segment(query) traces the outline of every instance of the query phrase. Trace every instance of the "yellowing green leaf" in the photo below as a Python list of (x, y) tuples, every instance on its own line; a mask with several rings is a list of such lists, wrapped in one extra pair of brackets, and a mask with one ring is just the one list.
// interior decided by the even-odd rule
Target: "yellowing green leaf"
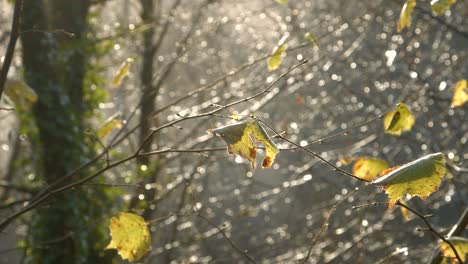
[(108, 135), (115, 129), (117, 128), (118, 129), (122, 128), (123, 125), (121, 120), (117, 119), (120, 115), (120, 113), (118, 113), (110, 117), (98, 131), (97, 134), (99, 139), (103, 139), (104, 138)]
[(384, 120), (384, 124), (385, 132), (389, 134), (395, 135), (399, 135), (403, 132), (411, 130), (415, 122), (415, 119), (410, 109), (403, 103), (398, 103), (394, 110), (386, 114)]
[(414, 196), (418, 196), (422, 199), (424, 199), (437, 190), (446, 172), (445, 161), (444, 155), (441, 153), (435, 153), (423, 157), (411, 162), (391, 171), (387, 174), (373, 181), (372, 183), (383, 187), (389, 197), (389, 207), (392, 208), (397, 201), (406, 195)]
[(130, 66), (134, 61), (132, 58), (128, 58), (127, 60), (122, 63), (117, 71), (114, 75), (112, 82), (112, 86), (115, 87), (116, 87), (120, 86), (124, 78), (129, 75)]
[[(452, 244), (455, 248), (463, 263), (466, 261), (468, 253), (468, 239), (466, 238), (453, 236), (448, 239)], [(441, 252), (445, 258), (455, 259), (457, 257), (456, 256), (449, 244), (445, 242), (441, 241), (439, 245), (440, 247)]]
[(319, 46), (318, 41), (314, 35), (312, 33), (308, 32), (303, 36), (307, 39), (313, 44), (311, 45), (314, 45), (318, 47)]
[(105, 249), (116, 249), (121, 257), (130, 261), (136, 261), (142, 258), (149, 250), (151, 242), (150, 233), (147, 225), (143, 218), (135, 214), (122, 212), (116, 217), (112, 217), (110, 225), (110, 234), (112, 238), (110, 243)]
[(279, 150), (275, 144), (270, 138), (262, 126), (255, 120), (247, 120), (207, 131), (222, 137), (228, 145), (228, 152), (245, 158), (250, 161), (253, 170), (255, 167), (255, 163), (257, 152), (256, 142), (260, 142), (265, 146), (266, 152), (264, 160), (262, 164), (262, 168), (270, 168)]
[(398, 22), (397, 25), (397, 32), (401, 32), (405, 27), (410, 27), (411, 25), (411, 16), (416, 5), (416, 0), (407, 0), (405, 4), (404, 4), (400, 13), (400, 17)]
[(34, 103), (38, 101), (38, 97), (34, 90), (27, 84), (24, 81), (15, 79), (7, 79), (5, 85), (5, 89), (4, 91), (6, 96), (18, 106), (25, 108)]
[(388, 167), (388, 163), (385, 161), (380, 159), (372, 158), (361, 158), (356, 161), (356, 162), (353, 167), (353, 174), (359, 178), (369, 181), (371, 181), (384, 170)]
[(451, 106), (454, 107), (459, 107), (463, 105), (464, 103), (468, 101), (468, 84), (467, 80), (461, 80), (456, 83), (455, 88), (454, 94), (452, 100)]
[(275, 1), (281, 4), (285, 4), (289, 2), (289, 0), (277, 0)]
[(449, 9), (453, 4), (455, 4), (457, 0), (432, 0), (430, 4), (431, 4), (431, 8), (433, 13), (437, 15), (441, 15), (445, 13), (445, 11)]
[(286, 49), (286, 44), (282, 44), (284, 45), (276, 46), (275, 49), (273, 51), (272, 55), (268, 61), (268, 70), (271, 71), (278, 69), (281, 64), (283, 57), (284, 52)]

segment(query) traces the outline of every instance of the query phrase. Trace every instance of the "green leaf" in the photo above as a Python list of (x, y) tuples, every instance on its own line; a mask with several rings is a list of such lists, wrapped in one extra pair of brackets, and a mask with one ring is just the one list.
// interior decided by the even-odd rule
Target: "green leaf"
[(228, 145), (228, 152), (245, 158), (250, 161), (253, 170), (255, 167), (255, 163), (257, 152), (256, 142), (260, 142), (265, 146), (266, 154), (262, 164), (262, 168), (267, 168), (271, 167), (276, 156), (279, 150), (275, 144), (268, 135), (262, 126), (257, 122), (259, 121), (249, 119), (244, 121), (214, 129), (207, 131), (222, 137)]
[(129, 75), (130, 68), (131, 64), (135, 61), (131, 58), (127, 58), (120, 66), (119, 68), (114, 75), (113, 79), (112, 80), (112, 87), (116, 87), (120, 86), (124, 78)]
[(110, 234), (112, 238), (110, 243), (105, 249), (116, 249), (123, 259), (127, 259), (129, 261), (136, 261), (142, 258), (149, 250), (151, 243), (151, 239), (149, 230), (147, 224), (142, 217), (131, 213), (121, 212), (118, 216), (111, 219), (110, 227)]
[(455, 88), (454, 94), (452, 100), (451, 106), (454, 107), (459, 107), (461, 106), (468, 101), (468, 84), (467, 80), (461, 80), (456, 83)]
[(404, 4), (400, 13), (400, 17), (398, 22), (397, 25), (397, 32), (401, 32), (405, 27), (410, 27), (411, 25), (411, 16), (416, 5), (416, 0), (407, 0), (405, 4)]
[(403, 132), (410, 131), (413, 126), (415, 122), (414, 116), (409, 108), (403, 103), (398, 103), (393, 111), (386, 114), (384, 118), (384, 128), (386, 133), (394, 135), (401, 135)]
[(277, 0), (275, 1), (281, 4), (285, 4), (289, 2), (289, 0)]
[(319, 46), (318, 41), (314, 35), (312, 33), (308, 32), (303, 36), (307, 39), (313, 44), (311, 45), (314, 45), (318, 47)]
[(268, 62), (268, 70), (271, 71), (278, 69), (281, 64), (283, 58), (283, 54), (286, 49), (286, 44), (284, 44), (280, 46), (276, 46), (274, 50), (273, 51), (272, 55)]
[(430, 4), (431, 4), (431, 8), (433, 13), (437, 15), (441, 15), (445, 13), (453, 4), (455, 4), (457, 0), (432, 0)]
[(355, 163), (353, 167), (353, 174), (359, 178), (369, 181), (373, 180), (373, 179), (383, 171), (388, 168), (388, 163), (385, 161), (380, 159), (372, 158), (368, 158), (362, 157), (364, 158), (359, 158)]
[(114, 129), (118, 129), (122, 128), (123, 125), (121, 120), (117, 119), (120, 115), (120, 113), (117, 113), (112, 116), (105, 121), (104, 125), (100, 127), (97, 133), (99, 139), (103, 139), (104, 138), (111, 133)]
[(392, 170), (388, 170), (389, 172), (385, 175), (373, 181), (372, 184), (378, 185), (383, 187), (389, 197), (389, 207), (392, 208), (397, 201), (406, 195), (414, 196), (418, 196), (422, 199), (424, 199), (437, 190), (446, 172), (445, 161), (444, 155), (441, 153), (435, 153), (423, 157)]
[[(466, 261), (468, 253), (468, 239), (466, 238), (454, 236), (448, 239), (452, 244), (455, 248), (463, 263)], [(441, 252), (445, 258), (455, 259), (457, 257), (456, 256), (449, 244), (445, 242), (441, 241), (439, 245), (440, 247)]]
[(15, 79), (7, 79), (5, 85), (5, 89), (4, 91), (6, 96), (16, 105), (23, 108), (26, 108), (37, 101), (38, 97), (34, 90), (27, 84), (24, 81)]

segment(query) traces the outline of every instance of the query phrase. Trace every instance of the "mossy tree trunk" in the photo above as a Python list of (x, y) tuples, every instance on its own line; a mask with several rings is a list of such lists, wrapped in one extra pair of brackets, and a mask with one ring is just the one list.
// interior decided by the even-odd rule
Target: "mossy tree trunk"
[[(24, 1), (21, 39), (23, 50), (23, 62), (25, 78), (29, 85), (37, 92), (39, 99), (33, 110), (34, 119), (39, 131), (38, 140), (38, 150), (42, 166), (38, 170), (38, 176), (49, 184), (64, 176), (83, 162), (93, 154), (92, 147), (85, 143), (84, 113), (88, 110), (84, 101), (83, 86), (86, 71), (88, 55), (86, 47), (87, 17), (90, 4), (87, 0), (73, 1), (54, 0), (48, 1)], [(29, 240), (31, 251), (31, 259), (33, 263), (105, 263), (107, 258), (103, 252), (102, 230), (98, 227), (105, 208), (104, 204), (106, 197), (101, 190), (80, 188), (58, 196), (47, 204), (37, 209), (32, 216), (32, 236)]]

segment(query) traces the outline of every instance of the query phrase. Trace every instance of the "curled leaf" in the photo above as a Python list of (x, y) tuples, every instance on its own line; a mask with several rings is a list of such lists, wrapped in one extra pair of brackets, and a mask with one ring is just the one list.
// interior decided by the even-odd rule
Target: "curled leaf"
[(394, 110), (386, 114), (384, 120), (384, 124), (385, 132), (389, 134), (395, 135), (399, 135), (403, 132), (411, 130), (415, 122), (414, 116), (409, 108), (404, 103), (400, 103), (396, 105)]
[(107, 119), (102, 127), (100, 128), (99, 129), (97, 133), (99, 139), (102, 139), (109, 135), (114, 129), (118, 129), (122, 128), (123, 125), (121, 120), (117, 119), (120, 115), (120, 113), (117, 113)]
[(451, 106), (454, 107), (459, 107), (461, 106), (468, 101), (468, 84), (467, 80), (463, 79), (465, 80), (461, 80), (456, 83), (455, 88), (454, 94), (452, 100)]
[(430, 2), (431, 8), (433, 13), (437, 15), (441, 15), (445, 13), (452, 5), (456, 3), (457, 0), (433, 0)]
[[(466, 238), (454, 236), (447, 239), (452, 243), (464, 264), (467, 259), (468, 251), (468, 239)], [(445, 242), (441, 241), (439, 245), (442, 255), (447, 258), (454, 259), (456, 258), (456, 256), (449, 244)]]
[(385, 161), (380, 159), (372, 158), (361, 158), (356, 161), (356, 162), (353, 167), (353, 174), (359, 178), (369, 181), (371, 181), (384, 170), (388, 168), (388, 163)]
[(246, 120), (207, 131), (222, 137), (228, 145), (228, 152), (245, 158), (251, 163), (252, 169), (255, 169), (255, 164), (257, 152), (256, 142), (260, 142), (265, 146), (266, 152), (264, 160), (262, 164), (262, 168), (267, 168), (271, 167), (276, 156), (279, 150), (275, 144), (268, 135), (262, 126), (255, 120)]
[(131, 58), (128, 58), (121, 64), (119, 68), (114, 75), (113, 79), (112, 80), (112, 85), (113, 87), (117, 87), (120, 86), (124, 78), (129, 75), (130, 65), (135, 61)]
[(401, 32), (405, 27), (410, 27), (411, 25), (411, 16), (416, 5), (416, 0), (407, 0), (403, 6), (401, 11), (399, 20), (397, 24), (397, 32)]
[(149, 230), (147, 225), (143, 218), (135, 214), (122, 212), (116, 217), (112, 217), (110, 225), (110, 234), (112, 238), (110, 243), (105, 249), (116, 249), (121, 257), (130, 261), (136, 261), (142, 258), (148, 251), (150, 247), (151, 241)]
[(372, 184), (378, 185), (383, 187), (389, 197), (389, 207), (392, 208), (397, 201), (406, 195), (414, 196), (418, 196), (422, 199), (424, 199), (437, 190), (446, 172), (445, 159), (443, 153), (434, 153), (423, 157), (392, 170), (385, 175), (373, 181)]

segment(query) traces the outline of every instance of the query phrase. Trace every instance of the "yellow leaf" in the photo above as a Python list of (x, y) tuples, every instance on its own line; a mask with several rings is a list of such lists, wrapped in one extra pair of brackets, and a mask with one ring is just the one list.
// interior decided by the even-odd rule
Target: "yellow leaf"
[(253, 170), (255, 167), (255, 163), (257, 152), (256, 142), (260, 142), (265, 146), (266, 152), (264, 160), (262, 164), (262, 168), (270, 168), (279, 150), (272, 140), (270, 138), (262, 126), (255, 120), (245, 120), (237, 123), (210, 130), (207, 131), (222, 137), (228, 145), (228, 152), (245, 158), (250, 161)]
[(312, 33), (308, 32), (303, 36), (307, 39), (314, 45), (318, 47), (319, 46), (318, 42), (316, 38)]
[(444, 155), (441, 153), (435, 153), (423, 157), (394, 169), (385, 175), (373, 181), (372, 183), (383, 187), (389, 197), (389, 208), (392, 208), (397, 201), (406, 195), (414, 196), (418, 196), (422, 199), (424, 199), (437, 190), (446, 172), (445, 161)]
[(288, 32), (280, 39), (278, 43), (273, 50), (270, 59), (269, 59), (267, 64), (268, 68), (269, 71), (273, 71), (277, 69), (278, 69), (281, 64), (284, 54), (285, 51), (287, 47), (285, 43), (289, 36)]
[(129, 75), (130, 65), (135, 61), (131, 58), (126, 59), (123, 63), (122, 63), (117, 71), (114, 75), (112, 82), (112, 86), (115, 87), (116, 87), (120, 86), (124, 78)]
[(373, 180), (379, 174), (388, 167), (388, 163), (385, 161), (380, 159), (372, 158), (359, 158), (355, 163), (353, 167), (353, 174), (359, 178), (369, 181)]
[(97, 134), (99, 139), (103, 139), (104, 138), (112, 132), (115, 128), (119, 129), (122, 128), (123, 125), (121, 120), (117, 119), (120, 115), (120, 113), (118, 113), (110, 117), (98, 131)]
[(384, 120), (384, 124), (385, 132), (389, 134), (395, 135), (399, 135), (403, 132), (411, 130), (415, 122), (415, 119), (410, 109), (403, 103), (396, 104), (395, 110), (386, 114)]
[(116, 217), (112, 217), (110, 225), (110, 234), (112, 238), (110, 243), (105, 249), (116, 249), (121, 257), (130, 261), (136, 261), (142, 258), (149, 250), (151, 242), (150, 233), (147, 225), (143, 218), (137, 215), (130, 213), (122, 212)]
[(454, 107), (459, 107), (463, 105), (464, 103), (468, 101), (468, 91), (467, 86), (468, 88), (468, 84), (467, 80), (461, 80), (456, 83), (455, 88), (454, 94), (452, 100), (451, 106)]
[(433, 0), (430, 2), (431, 6), (432, 12), (437, 15), (441, 15), (445, 13), (452, 5), (456, 3), (457, 0)]
[(400, 17), (398, 22), (397, 25), (397, 32), (401, 32), (405, 27), (410, 27), (411, 25), (411, 16), (416, 5), (416, 0), (407, 0), (405, 4), (404, 4), (400, 13)]
[(7, 79), (5, 85), (5, 89), (4, 91), (6, 96), (17, 105), (21, 107), (25, 108), (34, 103), (38, 101), (38, 97), (34, 90), (27, 84), (24, 81), (15, 79)]
[[(406, 222), (410, 220), (410, 216), (407, 208), (403, 206), (399, 206), (402, 216), (404, 221)], [(400, 201), (401, 204), (406, 205), (407, 205), (404, 201)]]
[[(466, 238), (453, 236), (448, 239), (452, 244), (455, 248), (463, 263), (466, 261), (468, 253), (468, 239)], [(439, 245), (442, 253), (444, 257), (456, 260), (456, 256), (449, 244), (445, 242), (441, 241)]]

